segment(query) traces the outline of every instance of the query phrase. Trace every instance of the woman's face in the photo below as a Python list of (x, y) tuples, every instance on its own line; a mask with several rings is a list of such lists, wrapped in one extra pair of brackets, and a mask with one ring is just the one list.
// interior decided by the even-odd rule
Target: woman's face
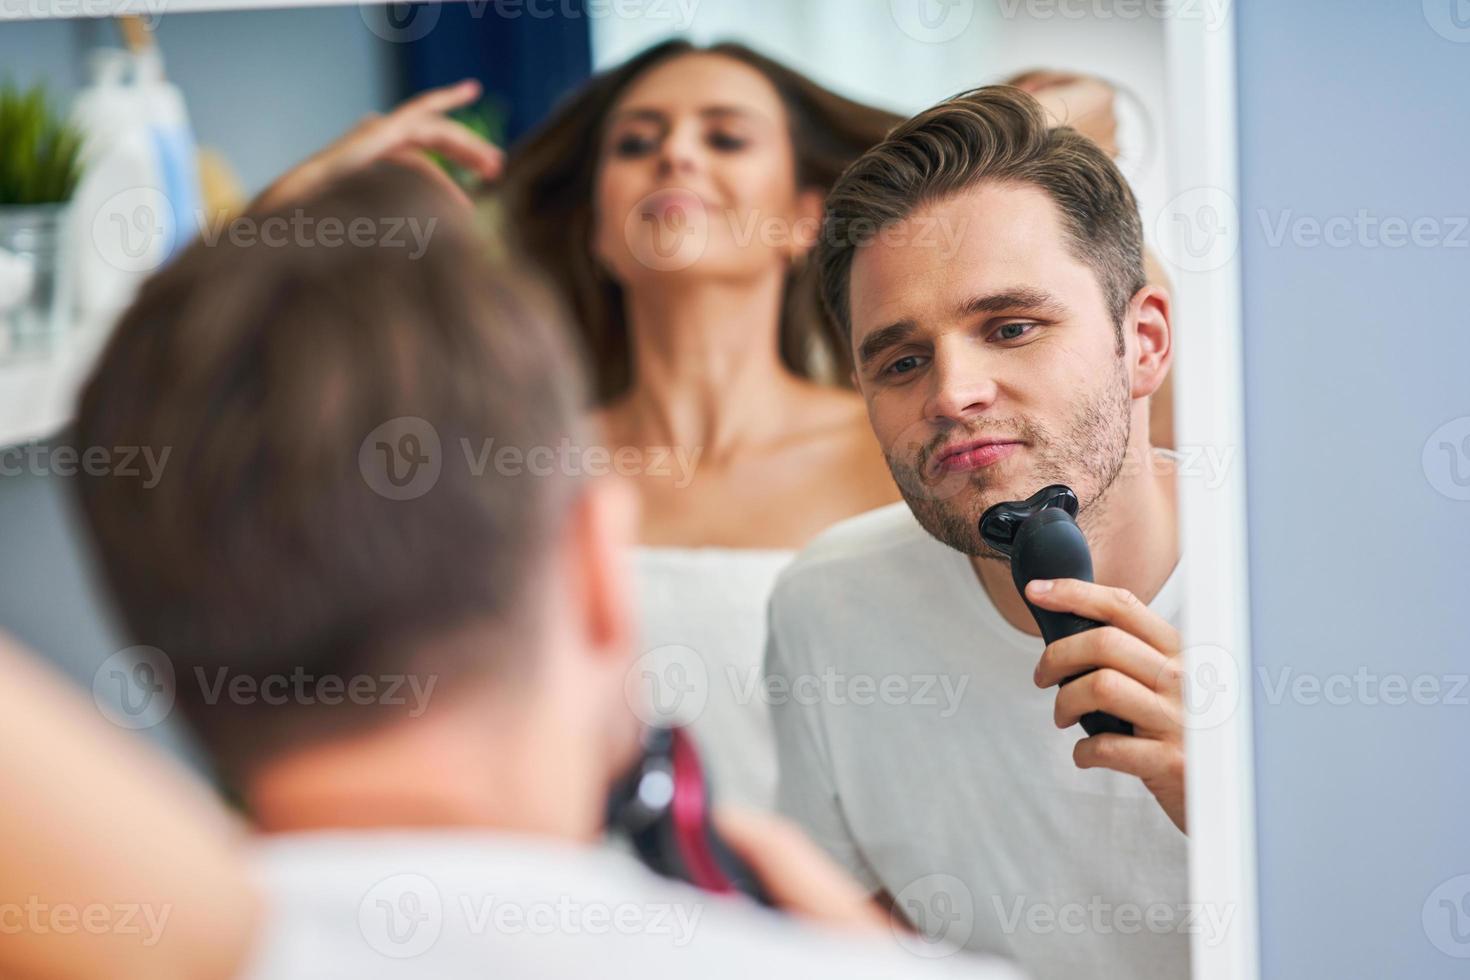
[(627, 88), (608, 116), (600, 149), (593, 244), (598, 257), (620, 283), (630, 286), (675, 274), (700, 275), (732, 280), (778, 274), (816, 240), (821, 214), (822, 192), (797, 187), (795, 158), (785, 110), (776, 88), (758, 70), (728, 56), (690, 53), (647, 70)]

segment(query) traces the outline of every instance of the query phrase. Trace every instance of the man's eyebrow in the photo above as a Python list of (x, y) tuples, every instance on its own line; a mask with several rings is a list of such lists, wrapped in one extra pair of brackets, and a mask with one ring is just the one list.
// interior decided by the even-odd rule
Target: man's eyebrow
[(873, 331), (866, 336), (858, 348), (858, 365), (864, 367), (886, 350), (903, 342), (915, 332), (916, 326), (912, 320), (903, 320)]
[(1012, 310), (1025, 310), (1049, 316), (1062, 317), (1067, 311), (1066, 306), (1053, 296), (1042, 290), (1023, 287), (975, 297), (959, 305), (956, 312), (958, 317), (967, 317), (983, 313), (994, 313)]

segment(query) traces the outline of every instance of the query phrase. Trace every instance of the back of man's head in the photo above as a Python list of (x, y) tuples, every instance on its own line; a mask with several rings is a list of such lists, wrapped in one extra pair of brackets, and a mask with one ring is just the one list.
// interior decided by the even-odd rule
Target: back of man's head
[[(537, 653), (527, 591), (536, 589), (556, 530), (579, 489), (565, 467), (496, 468), (486, 449), (574, 446), (584, 399), (582, 372), (549, 295), (485, 260), (485, 245), (428, 183), (397, 168), (381, 168), (346, 179), (298, 207), (243, 219), (212, 244), (197, 243), (147, 284), (113, 335), (80, 401), (77, 446), (144, 447), (167, 458), (156, 486), (94, 475), (79, 481), (82, 506), (93, 530), (103, 572), (134, 642), (157, 648), (176, 672), (178, 704), (226, 769), (252, 767), (276, 751), (392, 715), (383, 676), (430, 670), (442, 689), (463, 675), (496, 672), (509, 683)], [(425, 664), (419, 659), (442, 635), (484, 623), (506, 641)]]

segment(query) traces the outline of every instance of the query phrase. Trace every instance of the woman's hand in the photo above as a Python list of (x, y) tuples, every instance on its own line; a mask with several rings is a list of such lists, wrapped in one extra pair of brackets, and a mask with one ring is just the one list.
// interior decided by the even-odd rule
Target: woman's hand
[(1041, 104), (1054, 125), (1069, 125), (1092, 140), (1112, 158), (1118, 155), (1117, 120), (1114, 110), (1115, 89), (1100, 78), (1079, 74), (1046, 70), (1033, 70), (1014, 77), (1006, 83), (1032, 94)]
[(432, 150), (490, 181), (502, 174), (505, 153), (466, 127), (444, 114), (473, 103), (480, 96), (480, 83), (470, 79), (454, 85), (429, 90), (403, 103), (387, 115), (372, 114), (343, 136), (279, 178), (254, 201), (249, 210), (271, 210), (310, 195), (330, 181), (380, 161), (390, 161), (414, 169), (468, 206), (469, 198), (453, 179), (424, 153)]

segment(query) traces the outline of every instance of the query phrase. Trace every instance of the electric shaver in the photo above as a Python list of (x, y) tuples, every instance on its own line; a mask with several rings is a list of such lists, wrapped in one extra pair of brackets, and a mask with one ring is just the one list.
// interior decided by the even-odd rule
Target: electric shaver
[[(980, 520), (980, 533), (987, 544), (1009, 558), (1013, 579), (1048, 644), (1103, 624), (1074, 614), (1041, 609), (1024, 597), (1027, 584), (1033, 580), (1069, 578), (1093, 582), (1093, 569), (1089, 546), (1075, 519), (1080, 504), (1076, 495), (1067, 485), (1050, 485), (1023, 501), (1003, 502), (988, 508)], [(1090, 736), (1104, 733), (1133, 734), (1132, 723), (1104, 712), (1090, 712), (1081, 718), (1081, 726)], [(1086, 674), (1089, 670), (1060, 682), (1064, 685)]]
[(640, 860), (653, 871), (719, 895), (740, 893), (767, 905), (772, 903), (751, 869), (721, 840), (711, 822), (711, 791), (690, 735), (683, 728), (652, 728), (645, 731), (642, 757), (614, 787), (609, 798), (608, 827), (628, 838)]

